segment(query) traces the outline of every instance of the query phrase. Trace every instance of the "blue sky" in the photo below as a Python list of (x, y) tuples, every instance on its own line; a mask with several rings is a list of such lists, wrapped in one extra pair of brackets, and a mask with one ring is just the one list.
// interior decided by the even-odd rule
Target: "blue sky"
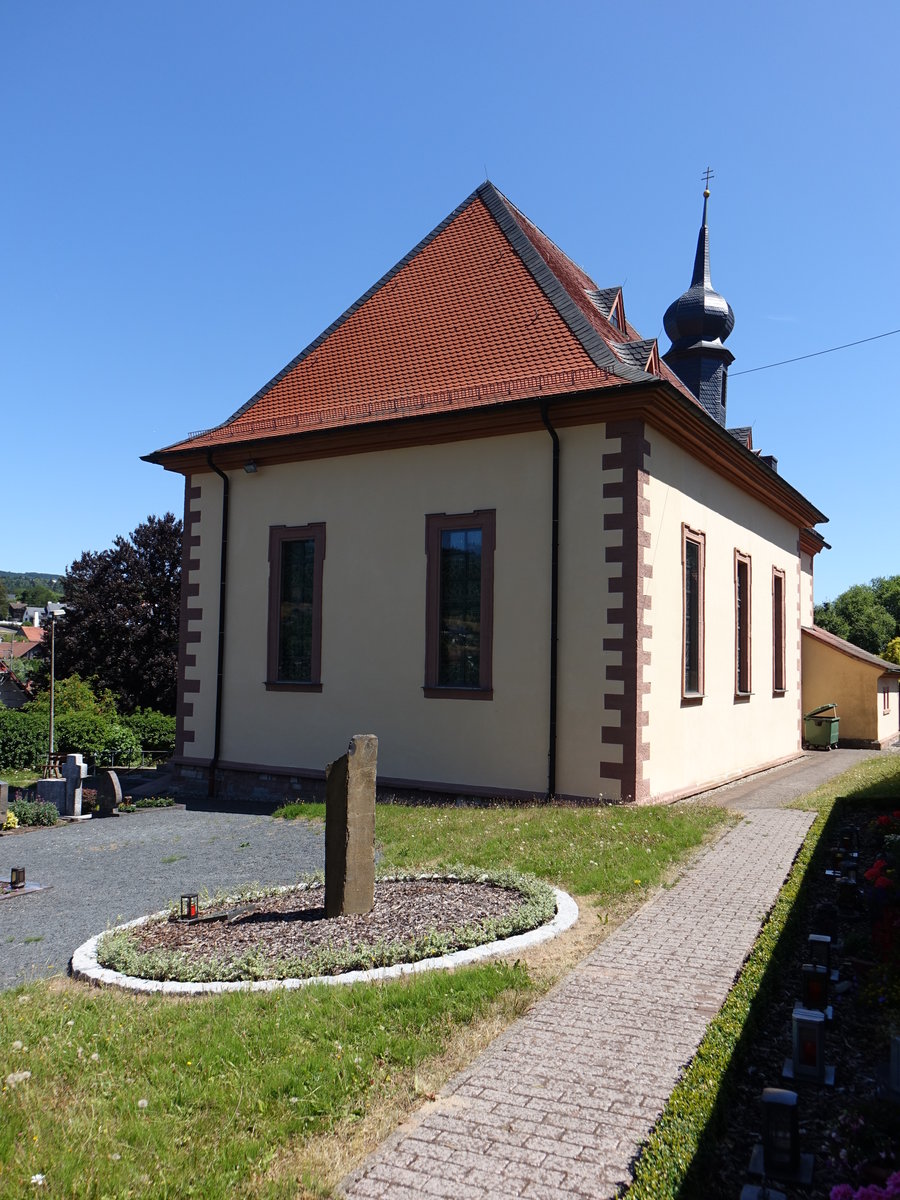
[(781, 473), (831, 518), (821, 530), (833, 547), (817, 559), (817, 600), (876, 575), (900, 574), (896, 533), (897, 336), (776, 369), (741, 375), (741, 371), (900, 328), (897, 198), (900, 193), (896, 67), (900, 6), (889, 2), (721, 5), (691, 10), (668, 3), (357, 3), (321, 7), (283, 1), (48, 2), (0, 7), (0, 113), (3, 153), (0, 205), (0, 442), (7, 446), (0, 569), (61, 571), (85, 550), (99, 550), (152, 514), (182, 510), (181, 480), (138, 457), (230, 415), (487, 177), (602, 285), (624, 284), (628, 319), (667, 350), (661, 314), (688, 284), (701, 210), (701, 172), (711, 164), (712, 279), (736, 311), (728, 424), (752, 425), (755, 446), (778, 457)]

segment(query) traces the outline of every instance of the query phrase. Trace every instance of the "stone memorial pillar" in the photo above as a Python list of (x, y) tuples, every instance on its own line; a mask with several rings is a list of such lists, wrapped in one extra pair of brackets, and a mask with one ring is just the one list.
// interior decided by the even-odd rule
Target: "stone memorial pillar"
[(7, 818), (8, 810), (8, 783), (4, 781), (0, 780), (0, 833), (2, 833), (3, 827)]
[(82, 813), (82, 782), (87, 774), (87, 767), (81, 754), (67, 754), (65, 763), (60, 770), (66, 785), (66, 805), (65, 816), (74, 819), (88, 819)]
[(353, 735), (346, 754), (326, 767), (325, 876), (325, 917), (368, 913), (374, 905), (374, 876), (375, 796), (378, 740), (376, 735)]
[(114, 770), (109, 770), (98, 775), (97, 793), (98, 811), (98, 817), (107, 817), (118, 815), (117, 810), (122, 801), (122, 790), (117, 774)]

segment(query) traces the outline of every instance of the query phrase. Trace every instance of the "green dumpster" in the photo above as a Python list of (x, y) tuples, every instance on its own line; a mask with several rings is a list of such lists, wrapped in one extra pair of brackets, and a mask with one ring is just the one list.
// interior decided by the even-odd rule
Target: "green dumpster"
[[(806, 747), (830, 750), (837, 747), (839, 735), (839, 720), (835, 703), (828, 703), (815, 709), (805, 716), (805, 731), (804, 738)], [(823, 715), (830, 711), (830, 715)]]

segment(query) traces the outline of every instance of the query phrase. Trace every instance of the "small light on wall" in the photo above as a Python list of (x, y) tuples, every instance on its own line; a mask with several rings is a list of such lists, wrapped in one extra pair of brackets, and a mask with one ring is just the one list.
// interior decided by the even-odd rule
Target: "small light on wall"
[(192, 919), (197, 917), (199, 900), (198, 894), (192, 893), (190, 894), (182, 894), (180, 902), (180, 915), (181, 919)]
[(252, 474), (257, 472), (258, 467), (254, 460), (251, 459), (245, 463), (243, 469), (248, 474)]
[(12, 867), (10, 875), (10, 887), (15, 888), (22, 888), (25, 884), (25, 869), (21, 867)]

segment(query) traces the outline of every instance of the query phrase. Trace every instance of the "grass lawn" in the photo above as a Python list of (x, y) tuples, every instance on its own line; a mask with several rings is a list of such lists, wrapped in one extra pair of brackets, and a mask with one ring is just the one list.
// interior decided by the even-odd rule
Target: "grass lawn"
[(3, 770), (0, 774), (0, 779), (9, 784), (10, 788), (17, 787), (26, 787), (30, 786), (38, 780), (42, 778), (42, 772), (34, 770)]
[[(678, 862), (732, 819), (723, 810), (702, 808), (508, 809), (448, 809), (383, 806), (377, 812), (377, 832), (383, 865), (407, 869), (453, 863), (531, 872), (576, 894), (584, 915), (569, 933), (510, 964), (484, 965), (373, 986), (318, 988), (262, 995), (241, 993), (188, 1001), (96, 990), (59, 979), (0, 994), (0, 1196), (159, 1197), (326, 1197), (337, 1181), (407, 1113), (465, 1064), (642, 899), (646, 890), (671, 878)], [(295, 815), (319, 821), (324, 809), (314, 806)]]

